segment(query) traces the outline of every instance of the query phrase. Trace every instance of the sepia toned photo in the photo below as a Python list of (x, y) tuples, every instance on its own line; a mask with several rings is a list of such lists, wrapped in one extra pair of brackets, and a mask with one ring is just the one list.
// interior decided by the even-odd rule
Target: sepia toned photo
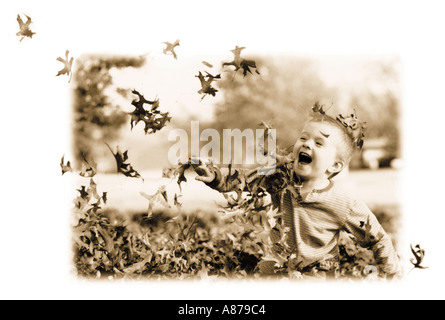
[(86, 1), (56, 3), (22, 0), (0, 5), (2, 53), (1, 88), (2, 183), (0, 290), (2, 299), (131, 299), (156, 300), (167, 316), (280, 315), (271, 299), (277, 302), (283, 315), (295, 307), (292, 301), (311, 299), (442, 299), (443, 267), (442, 229), (443, 133), (442, 79), (445, 51), (440, 42), (443, 19), (435, 0), (420, 6), (396, 0), (387, 2), (321, 1), (308, 2), (280, 0), (270, 3), (259, 1), (167, 1), (161, 2), (130, 0), (126, 2)]
[(73, 160), (61, 159), (62, 171), (77, 174), (73, 218), (74, 263), (78, 276), (96, 279), (200, 279), (204, 278), (237, 279), (363, 279), (390, 279), (404, 276), (397, 249), (403, 218), (399, 196), (400, 172), (402, 160), (401, 142), (400, 61), (396, 56), (355, 56), (309, 57), (252, 54), (248, 56), (248, 48), (236, 46), (220, 57), (206, 56), (180, 57), (181, 41), (176, 39), (175, 45), (165, 41), (164, 56), (141, 56), (85, 55), (77, 59), (72, 84), (72, 120)]

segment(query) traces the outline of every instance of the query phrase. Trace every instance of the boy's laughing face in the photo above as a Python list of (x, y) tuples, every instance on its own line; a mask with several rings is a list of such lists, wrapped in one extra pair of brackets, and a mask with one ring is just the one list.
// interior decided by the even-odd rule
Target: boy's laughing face
[(344, 166), (344, 162), (339, 159), (337, 149), (342, 142), (342, 137), (340, 129), (331, 124), (311, 121), (306, 124), (303, 129), (300, 137), (294, 146), (293, 155), (295, 159), (294, 166), (294, 171), (297, 175), (306, 180), (313, 180), (324, 179), (330, 176), (332, 173), (341, 171)]

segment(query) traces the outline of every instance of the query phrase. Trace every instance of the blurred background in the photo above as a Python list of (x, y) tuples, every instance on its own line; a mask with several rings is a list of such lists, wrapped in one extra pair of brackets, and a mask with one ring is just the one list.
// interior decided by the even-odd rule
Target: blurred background
[[(162, 169), (176, 165), (168, 162), (168, 149), (176, 142), (168, 141), (168, 134), (173, 129), (181, 128), (190, 133), (190, 121), (199, 121), (199, 129), (214, 128), (222, 134), (223, 129), (259, 129), (263, 120), (276, 129), (278, 149), (290, 151), (314, 103), (318, 100), (332, 114), (356, 112), (360, 120), (368, 123), (363, 151), (354, 158), (349, 169), (335, 178), (356, 197), (365, 201), (381, 219), (391, 221), (388, 225), (395, 233), (395, 222), (400, 216), (399, 174), (401, 167), (401, 93), (400, 82), (401, 62), (397, 56), (334, 56), (252, 55), (242, 52), (242, 57), (255, 60), (259, 74), (254, 73), (243, 76), (242, 69), (235, 73), (232, 66), (222, 67), (222, 63), (234, 60), (229, 49), (227, 55), (205, 57), (183, 56), (176, 60), (171, 55), (151, 56), (147, 54), (138, 56), (84, 55), (77, 59), (72, 86), (72, 144), (75, 166), (80, 169), (83, 155), (96, 162), (99, 173), (95, 179), (100, 190), (108, 192), (108, 209), (126, 213), (140, 213), (147, 209), (147, 200), (140, 195), (140, 191), (153, 194), (159, 186), (166, 185), (171, 194), (182, 194), (183, 211), (216, 211), (218, 203), (225, 201), (222, 195), (194, 180), (194, 172), (187, 172), (188, 180), (179, 191), (176, 182), (162, 177)], [(138, 97), (131, 92), (135, 88), (148, 100), (159, 99), (160, 111), (169, 113), (172, 118), (165, 128), (153, 134), (145, 134), (142, 123), (130, 129), (130, 114), (135, 108), (130, 103)], [(105, 143), (114, 149), (118, 145), (122, 151), (128, 150), (129, 161), (145, 180), (117, 175), (115, 159)], [(222, 76), (211, 84), (217, 91), (215, 96), (198, 94), (201, 84), (197, 76), (200, 71)]]

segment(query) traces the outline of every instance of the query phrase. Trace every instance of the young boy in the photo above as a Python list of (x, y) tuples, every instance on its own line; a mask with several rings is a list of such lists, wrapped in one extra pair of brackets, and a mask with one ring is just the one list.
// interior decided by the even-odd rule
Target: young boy
[[(278, 159), (277, 166), (283, 161), (291, 167), (292, 187), (281, 190), (278, 194), (271, 194), (276, 201), (283, 218), (284, 225), (289, 228), (287, 240), (289, 246), (301, 262), (299, 268), (304, 271), (314, 267), (324, 271), (332, 271), (338, 264), (339, 251), (338, 244), (339, 232), (343, 230), (353, 235), (362, 246), (372, 246), (374, 256), (380, 270), (390, 276), (398, 272), (398, 258), (390, 239), (368, 207), (363, 203), (351, 198), (337, 187), (332, 178), (347, 167), (354, 151), (363, 145), (364, 127), (353, 114), (347, 118), (340, 115), (336, 118), (327, 115), (322, 109), (314, 107), (312, 116), (306, 123), (289, 159)], [(228, 170), (213, 167), (200, 170), (196, 179), (221, 192), (235, 191), (240, 186), (235, 184), (227, 185)], [(244, 174), (246, 185), (259, 180), (267, 182), (268, 176), (260, 176), (258, 169), (249, 171), (238, 169), (238, 174)], [(267, 191), (276, 193), (276, 189), (267, 188), (269, 184), (263, 183)]]

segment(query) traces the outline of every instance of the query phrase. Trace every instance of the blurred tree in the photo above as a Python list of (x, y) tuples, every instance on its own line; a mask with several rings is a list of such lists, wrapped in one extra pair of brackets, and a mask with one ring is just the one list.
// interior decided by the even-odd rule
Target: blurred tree
[(385, 142), (384, 150), (388, 157), (401, 157), (401, 148), (400, 133), (401, 129), (400, 90), (400, 86), (398, 68), (399, 60), (390, 60), (382, 61), (371, 62), (368, 66), (369, 71), (368, 76), (364, 81), (363, 89), (356, 92), (351, 95), (350, 108), (356, 110), (360, 118), (367, 122), (367, 129), (364, 147), (366, 150), (366, 139), (376, 139), (383, 138)]
[[(118, 133), (118, 129), (129, 119), (119, 106), (111, 104), (105, 91), (112, 85), (113, 80), (109, 69), (116, 68), (120, 69), (129, 67), (140, 68), (145, 62), (145, 57), (108, 56), (104, 55), (85, 55), (77, 59), (75, 66), (74, 76), (73, 103), (73, 153), (75, 157), (77, 167), (80, 163), (83, 155), (94, 158), (104, 147), (103, 141), (109, 141), (114, 139)], [(103, 146), (98, 149), (97, 146)]]
[(255, 58), (260, 74), (247, 74), (244, 78), (240, 71), (234, 75), (232, 69), (225, 67), (221, 80), (216, 84), (223, 98), (215, 107), (215, 122), (211, 125), (220, 131), (225, 128), (229, 129), (238, 128), (242, 130), (249, 128), (262, 128), (259, 124), (263, 121), (270, 124), (276, 129), (278, 146), (283, 149), (290, 148), (294, 144), (301, 126), (307, 118), (313, 105), (317, 101), (324, 104), (328, 107), (337, 100), (335, 90), (326, 86), (320, 78), (315, 66), (311, 60), (290, 56), (263, 56)]

